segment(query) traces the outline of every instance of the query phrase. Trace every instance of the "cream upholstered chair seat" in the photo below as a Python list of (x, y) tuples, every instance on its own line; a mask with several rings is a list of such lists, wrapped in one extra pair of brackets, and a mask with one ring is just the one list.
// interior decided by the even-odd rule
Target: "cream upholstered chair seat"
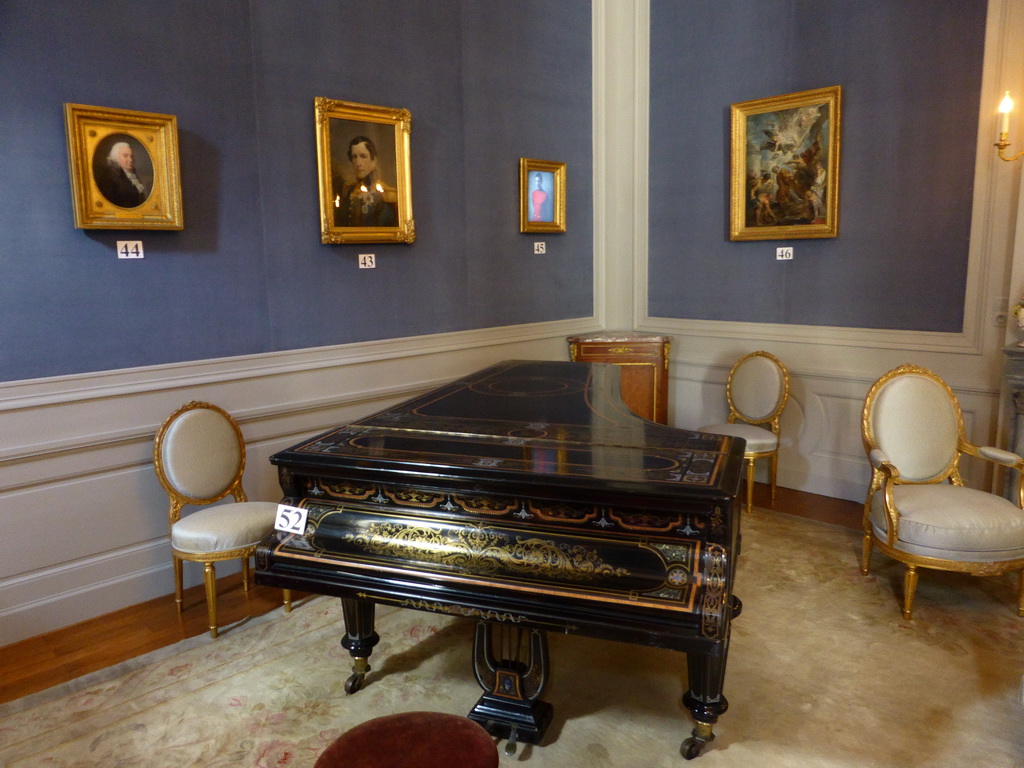
[[(1024, 458), (1008, 451), (976, 445), (967, 440), (959, 403), (949, 386), (933, 372), (917, 366), (903, 365), (883, 375), (868, 391), (862, 415), (862, 439), (873, 472), (864, 508), (864, 538), (861, 571), (867, 575), (873, 547), (905, 565), (903, 617), (911, 618), (919, 567), (955, 571), (984, 576), (1019, 571), (1018, 614), (1024, 614)], [(1015, 469), (1015, 503), (995, 494), (964, 487), (958, 464), (963, 454)]]
[(173, 525), (171, 531), (171, 541), (173, 548), (183, 553), (198, 554), (218, 552), (257, 545), (273, 528), (278, 504), (270, 502), (241, 502), (200, 509), (189, 514)]
[[(170, 500), (169, 519), (177, 608), (181, 613), (183, 598), (182, 561), (202, 562), (204, 566), (204, 580), (211, 636), (218, 636), (216, 597), (216, 562), (238, 558), (242, 561), (243, 587), (248, 592), (250, 580), (249, 560), (259, 543), (274, 530), (277, 505), (271, 502), (249, 502), (241, 485), (245, 462), (245, 447), (241, 432), (233, 418), (223, 409), (205, 402), (192, 401), (173, 412), (158, 431), (154, 444), (154, 469)], [(285, 610), (291, 609), (290, 591), (284, 590)], [(183, 516), (183, 508), (189, 505), (203, 507)], [(235, 503), (215, 504), (229, 496), (233, 497)]]
[(726, 392), (729, 411), (727, 422), (702, 426), (699, 431), (741, 438), (746, 442), (744, 453), (746, 469), (746, 505), (748, 510), (752, 509), (753, 490), (756, 459), (770, 458), (771, 499), (776, 497), (778, 454), (780, 443), (780, 418), (789, 398), (789, 379), (786, 367), (775, 357), (766, 351), (756, 351), (743, 357), (734, 364), (728, 378)]
[[(962, 486), (929, 484), (925, 485), (898, 485), (893, 490), (894, 500), (900, 514), (898, 532), (894, 545), (898, 550), (918, 556), (968, 562), (996, 562), (1012, 559), (1024, 559), (1024, 516), (1019, 508), (1007, 500), (994, 494)], [(886, 537), (886, 515), (883, 495), (875, 493), (872, 498), (870, 515), (874, 535), (882, 540)]]

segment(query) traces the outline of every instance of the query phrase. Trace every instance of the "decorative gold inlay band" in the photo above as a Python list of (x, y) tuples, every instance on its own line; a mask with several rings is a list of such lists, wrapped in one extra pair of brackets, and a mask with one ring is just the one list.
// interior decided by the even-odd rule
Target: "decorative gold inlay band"
[(401, 488), (392, 490), (385, 487), (384, 492), (393, 502), (417, 507), (432, 507), (438, 504), (444, 500), (444, 494), (430, 493), (409, 488)]
[(415, 561), (432, 563), (484, 575), (505, 572), (556, 579), (591, 580), (601, 577), (630, 575), (627, 569), (615, 567), (603, 561), (595, 551), (581, 545), (571, 545), (537, 537), (526, 538), (509, 536), (478, 526), (448, 529), (406, 525), (388, 521), (369, 524), (364, 532), (348, 535), (348, 540), (366, 552)]
[(398, 605), (409, 608), (443, 613), (451, 615), (468, 617), (482, 620), (506, 623), (520, 623), (526, 620), (524, 616), (505, 612), (501, 613), (491, 610), (483, 610), (461, 605), (448, 605), (433, 601), (411, 599), (395, 600)]
[(726, 598), (728, 555), (727, 551), (723, 546), (711, 544), (707, 549), (707, 557), (705, 573), (705, 582), (706, 586), (702, 603), (702, 634), (707, 637), (719, 637), (723, 631), (724, 613), (726, 605)]

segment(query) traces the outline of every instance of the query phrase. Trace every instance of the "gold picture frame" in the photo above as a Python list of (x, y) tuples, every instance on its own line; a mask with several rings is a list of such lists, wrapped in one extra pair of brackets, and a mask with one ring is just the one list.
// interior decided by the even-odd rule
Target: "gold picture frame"
[(557, 233), (566, 231), (566, 163), (521, 158), (519, 174), (520, 182), (520, 231), (524, 233)]
[(411, 114), (408, 110), (367, 105), (316, 97), (315, 106), (321, 229), (321, 242), (330, 244), (347, 243), (414, 242), (415, 228), (412, 210), (410, 155)]
[(748, 240), (829, 238), (838, 236), (841, 115), (841, 85), (733, 104), (731, 108), (731, 195), (730, 240)]
[(183, 219), (176, 118), (172, 115), (65, 103), (65, 123), (75, 227), (83, 229), (144, 229), (183, 230)]

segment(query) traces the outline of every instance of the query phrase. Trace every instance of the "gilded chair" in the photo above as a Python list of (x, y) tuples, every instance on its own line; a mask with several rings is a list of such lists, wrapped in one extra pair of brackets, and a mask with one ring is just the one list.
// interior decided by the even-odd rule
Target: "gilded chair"
[(700, 427), (699, 431), (738, 437), (746, 441), (744, 457), (746, 468), (746, 504), (748, 511), (752, 509), (753, 491), (756, 459), (770, 458), (771, 499), (776, 497), (778, 454), (780, 439), (780, 417), (789, 399), (789, 378), (787, 369), (776, 357), (765, 351), (755, 351), (741, 358), (733, 366), (728, 377), (726, 393), (729, 410), (727, 423), (713, 424)]
[[(169, 519), (177, 609), (181, 613), (183, 596), (182, 561), (203, 562), (210, 633), (215, 639), (218, 635), (215, 562), (241, 558), (244, 590), (249, 591), (250, 573), (249, 560), (259, 542), (273, 531), (277, 507), (275, 502), (248, 502), (241, 482), (245, 464), (245, 446), (238, 424), (225, 410), (206, 402), (192, 401), (173, 412), (159, 429), (154, 442), (154, 465), (157, 476), (169, 498)], [(187, 504), (204, 507), (182, 517), (182, 510)], [(285, 611), (291, 611), (290, 591), (284, 590)], [(236, 503), (213, 504), (232, 495)]]
[[(903, 617), (910, 620), (919, 567), (986, 576), (1021, 570), (1017, 612), (1024, 617), (1024, 460), (1016, 454), (992, 447), (979, 447), (966, 440), (960, 404), (949, 386), (932, 371), (913, 365), (902, 365), (879, 378), (867, 393), (862, 414), (862, 438), (871, 466), (871, 480), (864, 508), (864, 534), (861, 572), (867, 576), (873, 547), (905, 565)], [(958, 464), (964, 454), (1015, 469), (1014, 503), (996, 494), (964, 487)]]

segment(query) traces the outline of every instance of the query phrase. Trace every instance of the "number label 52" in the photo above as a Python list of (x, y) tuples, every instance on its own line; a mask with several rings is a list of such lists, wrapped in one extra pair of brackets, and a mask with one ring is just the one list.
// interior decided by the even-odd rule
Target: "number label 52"
[(277, 506), (277, 513), (274, 528), (285, 532), (301, 535), (304, 534), (305, 530), (308, 513), (307, 509), (281, 504)]

